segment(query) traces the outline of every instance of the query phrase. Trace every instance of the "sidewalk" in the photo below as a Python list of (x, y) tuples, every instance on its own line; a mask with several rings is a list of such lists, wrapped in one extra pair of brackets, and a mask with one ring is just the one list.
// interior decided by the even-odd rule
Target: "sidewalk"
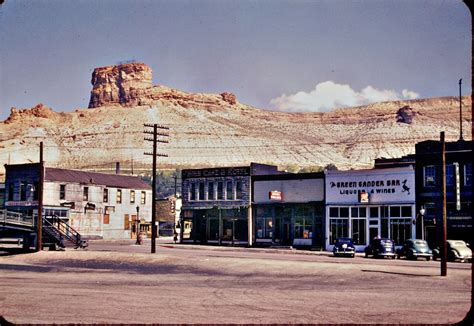
[[(286, 254), (311, 255), (333, 256), (332, 252), (326, 251), (312, 251), (305, 249), (297, 249), (290, 247), (284, 247), (280, 248), (276, 247), (252, 247), (220, 245), (206, 245), (186, 243), (174, 243), (172, 235), (171, 237), (160, 237), (156, 239), (156, 246), (159, 247), (181, 249), (204, 250), (210, 251), (231, 252), (258, 252), (263, 253)], [(95, 242), (106, 243), (115, 243), (121, 245), (136, 245), (135, 240), (131, 239), (132, 240), (90, 240), (89, 243), (92, 244)], [(151, 239), (143, 239), (142, 246), (150, 246)], [(357, 253), (356, 256), (363, 256), (363, 253)]]

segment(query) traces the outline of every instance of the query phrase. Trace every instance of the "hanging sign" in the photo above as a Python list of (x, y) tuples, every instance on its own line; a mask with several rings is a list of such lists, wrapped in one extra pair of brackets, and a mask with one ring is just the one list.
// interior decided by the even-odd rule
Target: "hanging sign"
[(456, 198), (456, 210), (461, 210), (461, 202), (460, 183), (460, 178), (459, 163), (454, 163), (455, 173), (455, 182), (456, 190), (455, 188)]
[(282, 198), (282, 192), (275, 190), (274, 191), (270, 191), (269, 194), (269, 199), (272, 200), (280, 200), (281, 202)]

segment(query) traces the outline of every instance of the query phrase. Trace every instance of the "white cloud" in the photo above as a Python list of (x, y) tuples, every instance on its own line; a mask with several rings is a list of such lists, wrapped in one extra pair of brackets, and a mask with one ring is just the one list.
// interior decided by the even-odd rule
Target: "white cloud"
[(402, 93), (403, 97), (410, 99), (414, 99), (419, 98), (419, 94), (415, 92), (404, 89), (403, 88)]
[(303, 111), (318, 112), (329, 111), (336, 108), (345, 107), (351, 107), (365, 105), (370, 103), (395, 100), (408, 99), (414, 99), (420, 96), (415, 92), (404, 89), (401, 95), (393, 90), (379, 90), (370, 85), (358, 92), (352, 89), (349, 85), (343, 84), (338, 84), (332, 81), (326, 81), (316, 85), (315, 89), (310, 92), (301, 91), (291, 95), (284, 94), (270, 101), (271, 105), (276, 109), (282, 111), (288, 111), (299, 112)]

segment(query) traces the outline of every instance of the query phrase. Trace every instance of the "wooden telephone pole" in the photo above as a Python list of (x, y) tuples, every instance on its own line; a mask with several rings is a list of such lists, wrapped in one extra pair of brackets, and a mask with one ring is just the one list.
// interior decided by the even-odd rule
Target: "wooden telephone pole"
[(169, 127), (163, 126), (156, 124), (144, 124), (144, 127), (149, 128), (153, 128), (153, 131), (147, 130), (144, 131), (145, 134), (152, 134), (154, 138), (145, 137), (144, 140), (153, 142), (153, 153), (146, 152), (143, 154), (153, 156), (152, 189), (152, 216), (151, 220), (152, 226), (151, 252), (152, 253), (156, 253), (156, 239), (157, 235), (156, 222), (156, 170), (157, 166), (156, 157), (168, 157), (168, 154), (157, 153), (157, 143), (168, 143), (168, 140), (158, 139), (158, 136), (165, 137), (169, 137), (169, 133), (158, 132), (158, 129), (163, 130), (169, 130)]
[(441, 200), (442, 210), (442, 221), (441, 244), (441, 276), (447, 276), (447, 225), (446, 194), (446, 168), (445, 145), (445, 133), (441, 131), (440, 135), (441, 151), (441, 174), (442, 192), (441, 196), (442, 196)]
[(42, 219), (43, 213), (42, 215), (43, 209), (43, 190), (45, 174), (43, 155), (43, 142), (40, 142), (40, 148), (39, 179), (39, 183), (37, 191), (38, 191), (38, 203), (37, 222), (36, 220), (37, 226), (36, 249), (36, 251), (42, 251)]

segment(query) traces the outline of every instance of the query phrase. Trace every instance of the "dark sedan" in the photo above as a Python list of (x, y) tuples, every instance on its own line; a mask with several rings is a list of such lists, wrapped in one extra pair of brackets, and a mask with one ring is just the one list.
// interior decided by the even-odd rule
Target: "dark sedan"
[(405, 257), (408, 259), (412, 259), (416, 260), (418, 258), (423, 258), (429, 261), (432, 257), (432, 252), (425, 240), (415, 239), (407, 239), (401, 248), (397, 250), (397, 254), (398, 258)]
[(388, 257), (394, 259), (395, 257), (395, 247), (393, 239), (381, 238), (374, 238), (371, 242), (369, 246), (364, 249), (365, 257), (373, 256), (375, 258), (381, 258)]
[(334, 256), (345, 256), (354, 257), (355, 255), (355, 247), (353, 243), (353, 239), (351, 238), (337, 238), (333, 248), (333, 252)]

